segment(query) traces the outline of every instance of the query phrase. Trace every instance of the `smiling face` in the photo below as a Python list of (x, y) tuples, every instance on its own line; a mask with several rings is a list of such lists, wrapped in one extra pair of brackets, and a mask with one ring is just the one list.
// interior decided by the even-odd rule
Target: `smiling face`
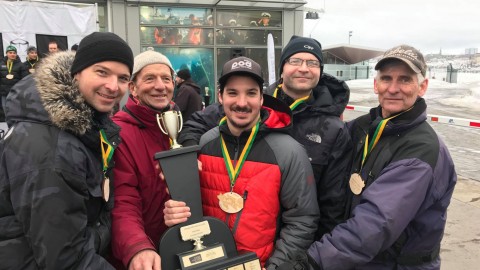
[(152, 64), (146, 66), (136, 75), (134, 80), (129, 84), (129, 88), (132, 94), (141, 104), (157, 110), (162, 110), (169, 104), (173, 97), (174, 87), (174, 82), (171, 69), (166, 64)]
[(110, 112), (113, 108), (121, 99), (127, 90), (130, 74), (129, 69), (125, 64), (113, 61), (105, 61), (96, 63), (75, 74), (75, 78), (78, 83), (79, 90), (86, 102), (96, 110), (103, 113)]
[(223, 106), (225, 114), (227, 118), (227, 124), (231, 133), (236, 136), (238, 136), (244, 131), (252, 128), (257, 122), (260, 116), (260, 110), (263, 103), (263, 96), (258, 82), (248, 76), (244, 76), (232, 75), (227, 81), (223, 90), (218, 95), (219, 101)]
[(317, 86), (320, 79), (321, 67), (308, 67), (305, 60), (312, 60), (319, 61), (313, 54), (304, 52), (300, 52), (290, 56), (290, 59), (295, 58), (299, 59), (304, 60), (300, 66), (296, 66), (289, 64), (287, 60), (283, 67), (282, 75), (283, 81), (283, 89), (286, 94), (295, 99), (303, 97), (309, 94), (312, 89)]
[(37, 51), (33, 50), (29, 50), (31, 51), (28, 51), (27, 55), (29, 60), (36, 60), (37, 58)]
[(374, 81), (374, 86), (375, 92), (378, 96), (379, 102), (382, 108), (382, 116), (385, 118), (399, 113), (408, 109), (413, 106), (417, 98), (423, 96), (426, 92), (428, 85), (428, 79), (425, 79), (421, 82), (418, 81), (418, 75), (403, 62), (399, 60), (393, 60), (390, 62), (386, 63), (380, 68)]

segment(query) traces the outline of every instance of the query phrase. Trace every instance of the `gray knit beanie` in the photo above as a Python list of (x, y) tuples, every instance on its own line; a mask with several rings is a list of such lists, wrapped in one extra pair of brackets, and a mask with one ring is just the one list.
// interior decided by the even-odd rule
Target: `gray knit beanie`
[(134, 65), (132, 74), (131, 78), (132, 82), (134, 80), (136, 75), (146, 66), (153, 64), (164, 64), (168, 66), (170, 68), (172, 76), (172, 78), (175, 74), (174, 70), (170, 61), (166, 56), (158, 52), (152, 51), (153, 50), (148, 50), (146, 51), (141, 53), (134, 58)]

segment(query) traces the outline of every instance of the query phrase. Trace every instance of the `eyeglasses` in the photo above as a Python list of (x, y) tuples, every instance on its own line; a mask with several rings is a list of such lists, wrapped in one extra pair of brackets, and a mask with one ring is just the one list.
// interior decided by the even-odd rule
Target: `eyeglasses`
[(319, 68), (320, 66), (320, 62), (317, 60), (306, 60), (298, 58), (290, 58), (286, 60), (290, 65), (295, 66), (302, 66), (304, 61), (305, 62), (306, 62), (307, 67), (312, 68)]

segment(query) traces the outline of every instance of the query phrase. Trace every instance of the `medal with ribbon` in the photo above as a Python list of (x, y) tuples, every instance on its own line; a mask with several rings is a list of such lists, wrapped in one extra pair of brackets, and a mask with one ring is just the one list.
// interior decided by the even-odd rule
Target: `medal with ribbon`
[[(389, 120), (399, 116), (408, 111), (414, 107), (412, 107), (407, 110), (401, 113), (382, 120), (378, 124), (374, 133), (371, 141), (369, 143), (369, 133), (366, 137), (363, 151), (360, 171), (361, 171), (368, 156), (370, 154), (377, 144), (384, 131), (385, 127)], [(351, 190), (355, 195), (359, 195), (362, 191), (365, 186), (365, 182), (364, 181), (359, 173), (353, 173), (350, 178), (349, 185)]]
[(6, 62), (8, 74), (6, 75), (6, 79), (12, 79), (15, 77), (13, 76), (15, 75), (11, 74), (13, 66), (13, 61), (9, 60), (7, 60), (7, 64)]
[(111, 144), (108, 140), (106, 135), (103, 129), (101, 129), (100, 132), (100, 140), (102, 156), (103, 181), (102, 184), (103, 199), (104, 199), (106, 203), (109, 199), (110, 191), (110, 181), (106, 174), (108, 167), (109, 164), (113, 156), (114, 150), (113, 146)]
[[(222, 153), (230, 181), (230, 192), (218, 195), (219, 203), (220, 207), (224, 212), (229, 213), (236, 213), (243, 209), (243, 197), (233, 191), (233, 188), (248, 155), (254, 142), (256, 136), (258, 132), (260, 121), (258, 121), (251, 131), (248, 139), (235, 166), (233, 164), (231, 159), (224, 139), (222, 135), (220, 135)], [(221, 118), (220, 125), (224, 124), (226, 121), (226, 117)]]

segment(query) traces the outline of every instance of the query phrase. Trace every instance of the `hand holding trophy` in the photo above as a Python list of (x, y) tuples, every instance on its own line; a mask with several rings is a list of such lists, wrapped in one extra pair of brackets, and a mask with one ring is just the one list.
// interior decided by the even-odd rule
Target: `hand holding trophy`
[(212, 217), (203, 217), (200, 187), (200, 181), (198, 173), (197, 153), (199, 146), (182, 147), (177, 141), (177, 137), (183, 126), (181, 113), (176, 111), (168, 111), (156, 116), (158, 124), (164, 134), (168, 135), (172, 142), (171, 150), (156, 153), (154, 158), (159, 161), (172, 199), (185, 202), (190, 208), (191, 216), (185, 223), (175, 225), (166, 231), (159, 242), (159, 250), (161, 258), (162, 269), (202, 270), (217, 269), (260, 269), (260, 263), (255, 253), (251, 252), (239, 255), (237, 251), (235, 241), (228, 226), (224, 222)]

